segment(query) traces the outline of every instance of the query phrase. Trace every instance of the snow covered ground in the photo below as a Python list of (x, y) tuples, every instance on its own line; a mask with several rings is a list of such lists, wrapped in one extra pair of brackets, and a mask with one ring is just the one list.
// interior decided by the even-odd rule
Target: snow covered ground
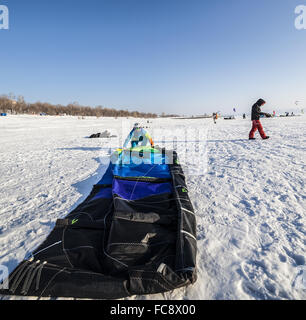
[[(154, 119), (149, 125), (145, 119), (141, 121), (153, 135), (157, 144), (176, 149), (185, 170), (190, 197), (195, 209), (198, 227), (198, 280), (195, 285), (164, 294), (142, 297), (133, 297), (129, 299), (306, 299), (306, 291), (300, 286), (305, 260), (306, 243), (305, 230), (305, 199), (306, 117), (264, 119), (262, 123), (271, 140), (262, 141), (257, 135), (257, 141), (248, 141), (248, 134), (251, 125), (250, 121), (240, 119), (227, 121), (220, 119), (215, 126), (211, 119), (192, 120)], [(43, 241), (53, 228), (57, 219), (62, 218), (86, 198), (92, 187), (102, 176), (107, 166), (110, 153), (115, 148), (122, 145), (121, 137), (136, 120), (65, 117), (20, 116), (0, 117), (0, 265), (6, 265), (10, 271)], [(91, 134), (107, 130), (120, 137), (108, 139), (86, 139)]]

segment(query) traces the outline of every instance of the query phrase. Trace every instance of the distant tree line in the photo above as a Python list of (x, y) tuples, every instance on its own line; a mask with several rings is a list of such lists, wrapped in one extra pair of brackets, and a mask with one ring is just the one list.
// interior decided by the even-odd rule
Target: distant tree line
[(53, 105), (49, 103), (38, 102), (34, 103), (27, 103), (22, 96), (16, 97), (12, 95), (2, 95), (0, 98), (0, 112), (5, 112), (13, 114), (33, 114), (37, 115), (41, 114), (54, 115), (87, 116), (106, 117), (124, 117), (147, 118), (156, 118), (158, 114), (150, 113), (146, 113), (135, 111), (122, 110), (118, 110), (111, 108), (107, 108), (100, 106), (94, 107), (86, 106), (82, 106), (75, 102), (71, 103), (66, 106), (62, 105)]
[(180, 115), (174, 114), (165, 114), (163, 111), (162, 114), (158, 117), (162, 118), (177, 117)]

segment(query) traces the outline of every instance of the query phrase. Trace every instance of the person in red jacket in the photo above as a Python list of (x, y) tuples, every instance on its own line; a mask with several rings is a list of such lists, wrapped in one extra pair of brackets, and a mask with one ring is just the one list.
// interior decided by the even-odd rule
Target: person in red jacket
[(249, 140), (255, 140), (255, 132), (258, 130), (263, 140), (268, 139), (269, 139), (269, 136), (266, 135), (260, 121), (260, 116), (264, 115), (268, 117), (270, 117), (270, 114), (265, 113), (261, 112), (261, 108), (266, 102), (262, 99), (260, 99), (253, 105), (252, 110), (252, 118), (251, 116), (252, 124), (252, 128), (249, 134)]

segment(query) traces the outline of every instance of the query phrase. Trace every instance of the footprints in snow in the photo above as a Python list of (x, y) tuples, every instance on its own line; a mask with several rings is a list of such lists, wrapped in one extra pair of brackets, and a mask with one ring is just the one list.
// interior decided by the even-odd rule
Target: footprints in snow
[(273, 282), (276, 278), (269, 272), (267, 267), (263, 261), (250, 260), (242, 263), (240, 268), (238, 272), (242, 275), (244, 279), (241, 285), (243, 290), (246, 294), (258, 299), (264, 300), (269, 299), (275, 299), (276, 292), (276, 288)]
[(288, 249), (289, 248), (284, 247), (283, 248), (285, 251), (288, 257), (290, 257), (294, 262), (296, 266), (301, 266), (305, 265), (305, 257), (301, 255), (296, 254)]
[[(255, 210), (254, 212), (253, 207), (255, 207), (259, 205), (260, 203), (259, 199), (256, 197), (252, 197), (249, 202), (248, 200), (244, 200), (246, 199), (240, 201), (239, 204), (243, 206), (243, 211), (247, 213), (250, 217), (252, 217), (256, 215)], [(250, 201), (255, 201), (254, 202), (254, 206), (251, 202)]]
[(205, 230), (203, 226), (198, 224), (197, 227), (197, 239), (198, 241), (203, 240), (206, 238)]
[[(274, 272), (279, 272), (279, 270), (269, 270), (269, 268), (264, 260), (249, 260), (241, 263), (240, 267), (237, 271), (243, 279), (240, 285), (243, 292), (252, 297), (256, 299), (291, 299), (287, 293), (279, 288), (280, 283), (278, 283), (276, 275), (278, 275)], [(281, 263), (286, 263), (290, 262), (293, 266), (297, 267), (305, 265), (305, 257), (301, 255), (296, 254), (292, 251), (283, 246), (284, 254), (280, 253), (278, 256)], [(264, 228), (267, 226), (263, 225), (262, 227)]]

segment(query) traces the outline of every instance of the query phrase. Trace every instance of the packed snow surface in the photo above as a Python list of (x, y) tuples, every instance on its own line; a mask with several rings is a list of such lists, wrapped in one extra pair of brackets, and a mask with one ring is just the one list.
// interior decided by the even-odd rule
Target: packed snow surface
[[(163, 294), (129, 298), (138, 299), (306, 299), (306, 292), (301, 285), (301, 278), (306, 275), (305, 258), (305, 197), (306, 117), (275, 118), (261, 120), (265, 130), (272, 139), (263, 141), (256, 133), (257, 140), (249, 141), (247, 136), (252, 124), (249, 119), (224, 120), (220, 118), (215, 126), (212, 119), (183, 120), (173, 119), (152, 119), (149, 123), (145, 120), (111, 118), (45, 117), (20, 115), (0, 118), (0, 264), (7, 266), (10, 272), (26, 257), (43, 242), (53, 228), (57, 219), (64, 217), (88, 196), (93, 186), (102, 176), (108, 164), (110, 153), (116, 148), (121, 146), (133, 122), (141, 122), (152, 135), (157, 145), (176, 149), (185, 172), (189, 193), (197, 218), (198, 258), (198, 280), (194, 285)], [(106, 130), (119, 137), (107, 139), (87, 139), (89, 135)]]

